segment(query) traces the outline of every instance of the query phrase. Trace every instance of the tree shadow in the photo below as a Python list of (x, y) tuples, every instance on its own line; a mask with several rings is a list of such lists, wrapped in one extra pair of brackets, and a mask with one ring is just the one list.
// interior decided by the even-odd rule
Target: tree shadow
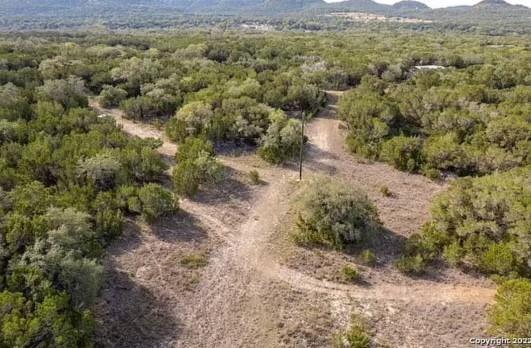
[(256, 153), (257, 145), (249, 144), (242, 142), (219, 142), (214, 145), (215, 152), (217, 155), (229, 157), (237, 157), (241, 156), (250, 155)]
[(333, 165), (325, 162), (328, 160), (333, 161), (339, 158), (336, 154), (322, 149), (311, 143), (307, 143), (306, 146), (305, 155), (303, 163), (303, 168), (305, 167), (313, 171), (323, 172), (327, 174), (332, 175), (337, 172), (337, 168)]
[(121, 235), (117, 238), (111, 241), (109, 245), (106, 248), (106, 253), (118, 256), (129, 251), (134, 250), (139, 247), (142, 242), (141, 235), (141, 229), (137, 222), (135, 218), (131, 217), (124, 218), (124, 223)]
[(252, 194), (253, 189), (250, 184), (244, 181), (242, 173), (232, 168), (225, 166), (224, 168), (223, 166), (224, 176), (220, 182), (206, 185), (192, 198), (195, 201), (207, 205), (213, 205), (221, 203), (236, 202), (248, 201), (252, 198)]
[(155, 294), (132, 279), (133, 276), (118, 269), (118, 265), (112, 262), (108, 265), (109, 269), (106, 273), (104, 289), (95, 308), (98, 315), (98, 322), (96, 326), (95, 339), (98, 347), (137, 347), (170, 346), (172, 342), (176, 341), (183, 331), (183, 325), (176, 316), (175, 312), (170, 312), (176, 307), (171, 305), (171, 299), (162, 293)]
[(378, 261), (376, 266), (384, 266), (395, 262), (397, 258), (401, 256), (407, 239), (406, 237), (396, 233), (393, 231), (384, 227), (382, 227), (368, 235), (359, 245), (349, 245), (346, 249), (347, 253), (354, 255), (359, 255), (364, 250), (371, 250), (375, 255)]
[(172, 243), (177, 242), (184, 242), (201, 241), (208, 237), (208, 235), (201, 225), (200, 221), (196, 217), (181, 209), (170, 216), (161, 217), (149, 226), (150, 232), (154, 234), (158, 238), (163, 241)]

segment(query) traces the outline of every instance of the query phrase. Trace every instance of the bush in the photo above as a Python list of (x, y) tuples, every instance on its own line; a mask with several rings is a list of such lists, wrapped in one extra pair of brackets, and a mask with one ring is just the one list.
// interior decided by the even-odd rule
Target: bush
[(176, 114), (168, 132), (176, 137), (176, 139), (182, 139), (183, 128), (185, 130), (187, 135), (196, 136), (203, 134), (204, 130), (208, 127), (214, 115), (211, 106), (203, 102), (192, 102), (183, 106)]
[(441, 136), (433, 136), (428, 139), (423, 148), (423, 153), (427, 166), (434, 169), (453, 171), (460, 175), (471, 173), (475, 171), (475, 165), (473, 160), (467, 156), (464, 146), (459, 143), (455, 134), (449, 133)]
[(358, 190), (352, 189), (341, 183), (328, 178), (319, 178), (310, 181), (298, 196), (296, 204), (298, 213), (297, 230), (295, 237), (296, 241), (305, 244), (318, 244), (341, 249), (347, 244), (358, 243), (370, 234), (376, 232), (380, 227), (376, 208), (368, 198), (366, 194)]
[(109, 153), (102, 153), (82, 161), (78, 164), (77, 171), (78, 175), (86, 182), (94, 184), (99, 190), (106, 190), (114, 187), (119, 182), (121, 169), (121, 163)]
[(184, 142), (187, 137), (193, 135), (193, 131), (187, 127), (186, 122), (177, 118), (173, 117), (166, 123), (165, 128), (165, 132), (169, 139), (175, 142), (180, 143)]
[(214, 150), (213, 145), (209, 142), (201, 138), (190, 137), (185, 140), (185, 142), (179, 146), (176, 155), (176, 160), (179, 162), (183, 162), (189, 160), (194, 160), (198, 158), (201, 153), (205, 153), (210, 156), (214, 155)]
[(274, 164), (279, 164), (299, 154), (300, 150), (302, 135), (302, 126), (300, 121), (293, 119), (288, 120), (283, 113), (279, 113), (273, 120), (261, 142), (259, 154), (264, 160)]
[(371, 348), (371, 334), (366, 324), (363, 319), (356, 315), (353, 315), (351, 319), (350, 326), (348, 330), (342, 334), (336, 335), (334, 339), (333, 346), (335, 348)]
[(346, 265), (341, 269), (341, 273), (344, 280), (348, 282), (355, 282), (360, 280), (361, 278), (359, 271), (352, 267), (348, 265)]
[(407, 255), (421, 254), (427, 261), (441, 254), (452, 265), (461, 264), (471, 266), (485, 273), (506, 276), (514, 272), (526, 276), (531, 270), (527, 261), (531, 256), (531, 243), (528, 237), (530, 218), (528, 211), (528, 203), (531, 198), (531, 191), (527, 179), (531, 174), (531, 166), (488, 176), (473, 179), (467, 178), (453, 182), (449, 190), (436, 198), (431, 209), (432, 221), (423, 228), (421, 236), (416, 238), (415, 250)]
[(208, 259), (206, 255), (197, 253), (191, 253), (182, 257), (180, 261), (180, 264), (186, 268), (195, 269), (204, 267), (208, 265)]
[(151, 183), (141, 187), (138, 191), (138, 196), (141, 203), (141, 215), (149, 222), (156, 220), (159, 217), (175, 211), (177, 207), (178, 202), (171, 192), (157, 184)]
[(200, 184), (217, 182), (222, 179), (223, 171), (221, 166), (214, 157), (214, 152), (212, 144), (200, 138), (188, 138), (179, 148), (176, 156), (178, 163), (174, 168), (172, 176), (175, 189), (177, 193), (192, 196), (197, 193)]
[(127, 95), (127, 91), (120, 88), (114, 87), (109, 85), (105, 85), (102, 90), (99, 96), (99, 101), (101, 105), (106, 108), (116, 107), (119, 106), (122, 101), (126, 99)]
[(257, 170), (251, 170), (249, 173), (249, 179), (252, 185), (257, 185), (261, 183), (261, 180), (259, 174)]
[(393, 197), (394, 195), (392, 191), (390, 190), (388, 186), (385, 185), (381, 187), (380, 186), (380, 190), (381, 194), (385, 197)]
[(489, 312), (489, 319), (491, 326), (490, 331), (493, 335), (508, 337), (528, 337), (531, 330), (531, 281), (528, 279), (514, 279), (507, 281), (498, 287), (497, 293), (495, 298), (496, 302)]
[(432, 180), (437, 180), (441, 179), (441, 173), (439, 170), (432, 168), (424, 168), (422, 172), (423, 174), (424, 175)]
[(421, 255), (417, 255), (413, 256), (403, 256), (397, 260), (395, 265), (400, 272), (407, 274), (414, 274), (416, 275), (424, 273), (426, 265), (424, 260)]
[(200, 180), (197, 167), (193, 161), (185, 161), (180, 163), (174, 167), (172, 175), (174, 188), (177, 193), (188, 196), (194, 196), (197, 192), (199, 188)]
[(376, 256), (372, 251), (367, 249), (367, 250), (362, 251), (361, 255), (361, 260), (364, 265), (372, 267), (376, 265), (377, 260)]
[(415, 172), (420, 168), (422, 161), (422, 140), (415, 137), (397, 136), (383, 143), (379, 158), (392, 165), (396, 168), (410, 172)]

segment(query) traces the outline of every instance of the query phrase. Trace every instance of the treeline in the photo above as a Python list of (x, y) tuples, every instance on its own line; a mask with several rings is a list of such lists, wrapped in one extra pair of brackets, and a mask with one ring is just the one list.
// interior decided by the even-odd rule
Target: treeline
[[(531, 135), (529, 114), (531, 98), (531, 82), (529, 78), (531, 72), (530, 55), (525, 51), (509, 60), (494, 63), (477, 65), (477, 61), (467, 62), (457, 56), (451, 64), (435, 61), (435, 64), (444, 64), (447, 68), (434, 71), (416, 71), (405, 75), (401, 65), (379, 67), (374, 71), (375, 75), (367, 75), (356, 89), (346, 95), (341, 102), (341, 116), (349, 125), (351, 130), (348, 141), (351, 151), (369, 158), (383, 160), (402, 170), (421, 172), (436, 178), (447, 171), (462, 175), (481, 175), (531, 164), (529, 143)], [(433, 63), (420, 60), (416, 64)]]

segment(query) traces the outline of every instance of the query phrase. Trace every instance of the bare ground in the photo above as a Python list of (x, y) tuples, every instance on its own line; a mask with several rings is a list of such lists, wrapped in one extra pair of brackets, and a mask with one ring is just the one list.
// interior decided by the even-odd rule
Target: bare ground
[[(373, 324), (378, 341), (390, 346), (407, 347), (465, 347), (469, 337), (482, 335), (485, 325), (484, 312), (493, 295), (493, 286), (483, 279), (451, 270), (443, 270), (429, 279), (411, 279), (398, 274), (391, 265), (402, 240), (417, 230), (429, 217), (428, 208), (434, 195), (445, 189), (445, 184), (434, 183), (423, 177), (403, 173), (383, 164), (353, 159), (343, 148), (343, 136), (333, 105), (310, 123), (307, 133), (310, 139), (304, 175), (332, 175), (366, 190), (378, 207), (382, 221), (388, 232), (378, 247), (378, 268), (365, 270), (366, 285), (344, 284), (329, 276), (346, 263), (356, 263), (356, 257), (327, 251), (297, 248), (287, 243), (286, 233), (290, 218), (290, 193), (297, 189), (296, 172), (292, 167), (267, 167), (253, 155), (219, 157), (231, 174), (220, 187), (206, 189), (196, 200), (182, 200), (180, 213), (151, 227), (132, 223), (125, 234), (110, 250), (106, 262), (108, 281), (97, 310), (102, 344), (119, 347), (328, 347), (331, 334), (347, 325), (351, 312), (363, 312)], [(169, 157), (175, 153), (176, 146), (166, 140), (159, 130), (124, 119), (118, 110), (104, 110), (92, 99), (91, 106), (101, 113), (112, 115), (128, 134), (164, 139), (160, 152)], [(208, 265), (198, 269), (185, 268), (178, 260), (191, 253), (209, 255)], [(246, 172), (257, 168), (265, 184), (253, 187), (246, 182)], [(384, 184), (390, 188), (395, 197), (383, 197), (379, 190)]]

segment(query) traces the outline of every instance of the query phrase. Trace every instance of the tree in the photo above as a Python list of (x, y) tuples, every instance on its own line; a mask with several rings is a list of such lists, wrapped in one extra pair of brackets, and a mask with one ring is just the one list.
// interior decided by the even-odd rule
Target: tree
[(41, 98), (51, 100), (61, 104), (64, 108), (84, 107), (88, 106), (88, 100), (86, 96), (85, 86), (84, 81), (77, 77), (70, 77), (66, 79), (54, 80), (46, 80), (43, 86), (38, 88), (38, 93)]
[(262, 139), (259, 151), (260, 156), (270, 163), (279, 164), (290, 158), (294, 157), (299, 153), (301, 144), (302, 128), (300, 120), (288, 119), (281, 111), (277, 111), (271, 115), (272, 122)]
[(289, 102), (293, 103), (296, 108), (302, 112), (309, 115), (317, 110), (322, 104), (324, 100), (324, 97), (317, 86), (304, 83), (300, 82), (289, 86), (288, 91), (287, 98)]
[(141, 59), (137, 57), (133, 57), (127, 60), (123, 60), (119, 67), (113, 69), (111, 72), (112, 77), (115, 82), (123, 83), (129, 95), (137, 96), (140, 92), (140, 89), (143, 84), (152, 82), (159, 76), (162, 66), (160, 62), (147, 58)]
[(19, 119), (29, 120), (32, 114), (29, 101), (23, 90), (12, 83), (8, 83), (0, 87), (0, 119), (4, 119), (12, 121), (15, 121)]
[(127, 97), (127, 91), (123, 90), (123, 89), (107, 85), (105, 85), (102, 90), (100, 94), (100, 98), (99, 100), (101, 105), (106, 108), (115, 107), (119, 106), (122, 101)]
[(204, 130), (208, 128), (214, 114), (211, 106), (203, 102), (192, 102), (185, 105), (176, 113), (175, 118), (178, 122), (182, 122), (189, 136), (194, 136), (202, 134)]
[(120, 179), (122, 167), (119, 161), (114, 156), (107, 152), (104, 152), (90, 158), (80, 161), (77, 167), (77, 172), (79, 177), (86, 182), (94, 184), (99, 190), (107, 190), (116, 186)]

